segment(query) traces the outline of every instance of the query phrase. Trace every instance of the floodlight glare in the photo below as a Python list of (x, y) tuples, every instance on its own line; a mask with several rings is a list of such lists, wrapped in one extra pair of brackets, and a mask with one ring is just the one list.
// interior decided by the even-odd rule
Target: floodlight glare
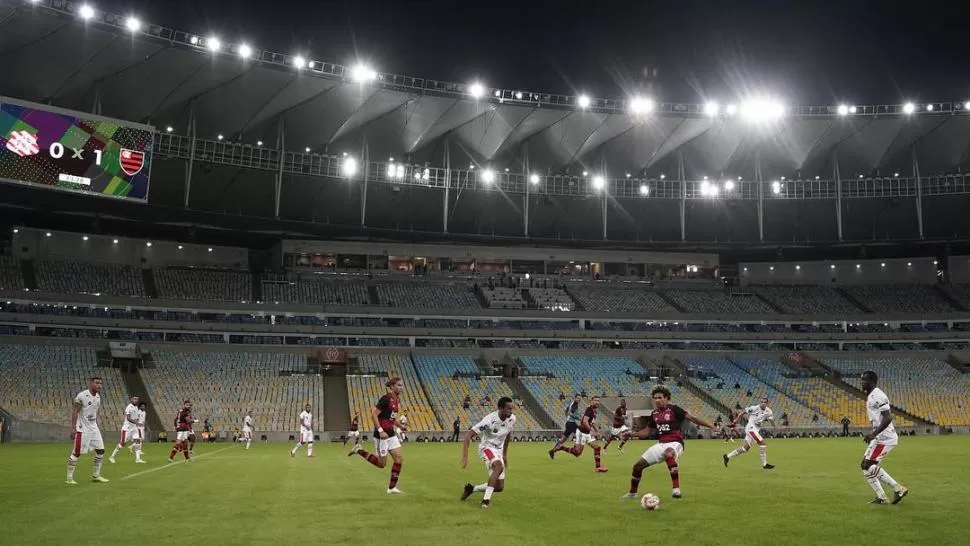
[(352, 176), (356, 174), (358, 167), (356, 159), (352, 157), (347, 157), (343, 160), (341, 170), (345, 176)]
[(246, 59), (250, 58), (253, 52), (251, 46), (244, 44), (240, 44), (237, 49), (237, 52), (241, 58)]
[(838, 106), (837, 111), (838, 115), (840, 116), (844, 116), (848, 115), (849, 111), (849, 107), (843, 104)]
[(537, 184), (540, 182), (540, 178), (538, 174), (532, 174), (530, 177), (530, 182), (533, 184)]
[(606, 182), (604, 177), (598, 175), (593, 177), (593, 187), (598, 190), (605, 188)]
[(305, 153), (309, 153), (311, 152), (311, 148), (308, 146), (306, 147), (305, 148)]
[(661, 174), (660, 177), (661, 180), (664, 180), (665, 178), (665, 174)]
[(849, 107), (849, 113), (851, 114), (855, 114), (857, 111), (857, 107), (854, 105), (853, 105)]
[(709, 116), (713, 117), (718, 115), (719, 111), (719, 106), (717, 102), (712, 101), (708, 101), (704, 107), (704, 113)]
[(517, 100), (521, 100), (523, 97), (523, 96), (522, 92), (518, 91), (514, 95)]
[(640, 194), (641, 195), (645, 196), (649, 194), (649, 187), (645, 184), (640, 186), (639, 190)]
[(729, 104), (726, 108), (726, 114), (730, 116), (734, 116), (737, 112), (737, 106), (733, 104)]
[(582, 95), (578, 97), (577, 103), (579, 107), (584, 109), (589, 107), (591, 103), (591, 99), (586, 95)]
[(377, 74), (375, 70), (363, 64), (358, 64), (351, 69), (351, 76), (353, 80), (360, 83), (364, 83), (376, 80), (377, 78)]
[(708, 189), (708, 194), (713, 197), (717, 197), (720, 191), (719, 187), (715, 185), (710, 185)]
[(405, 175), (405, 166), (403, 165), (397, 165), (396, 172), (396, 178), (402, 180), (404, 179)]
[(491, 169), (485, 169), (482, 173), (482, 181), (490, 185), (495, 179), (495, 172)]
[(914, 114), (915, 110), (915, 106), (912, 102), (908, 102), (903, 105), (903, 112), (908, 115)]
[(85, 4), (79, 8), (78, 13), (82, 19), (86, 20), (90, 20), (95, 16), (95, 12), (94, 8), (89, 5)]
[(777, 181), (773, 181), (771, 187), (772, 187), (772, 191), (775, 195), (780, 194), (781, 190), (781, 184)]
[(206, 40), (208, 49), (213, 52), (218, 52), (221, 48), (221, 41), (216, 37), (211, 37)]
[(220, 134), (217, 135), (217, 140), (222, 141), (224, 139), (224, 135)]
[(785, 109), (781, 103), (774, 101), (763, 99), (756, 99), (745, 102), (742, 106), (741, 111), (742, 116), (749, 121), (754, 122), (761, 123), (773, 121), (780, 118), (784, 115)]
[(474, 98), (480, 98), (485, 94), (485, 89), (483, 85), (479, 82), (475, 82), (469, 86), (469, 94)]
[(970, 101), (968, 101), (964, 103), (964, 109), (966, 110), (970, 110)]
[(635, 97), (630, 102), (630, 108), (633, 114), (643, 114), (653, 111), (655, 105), (652, 99), (641, 97)]
[(928, 111), (932, 111), (934, 110), (934, 106), (933, 104), (930, 104), (926, 105), (926, 110)]
[(189, 40), (190, 44), (194, 46), (194, 45), (198, 45), (199, 41), (199, 37), (195, 36), (191, 36)]
[(140, 20), (134, 17), (129, 17), (126, 21), (126, 27), (129, 31), (133, 32), (137, 32), (141, 29), (141, 24)]
[(295, 56), (292, 61), (294, 67), (299, 70), (305, 68), (307, 64), (307, 62), (305, 58), (301, 56)]
[(166, 128), (166, 132), (170, 133), (173, 132), (174, 128), (171, 126), (167, 126)]
[(734, 189), (735, 185), (734, 181), (730, 180), (729, 180), (724, 183), (724, 189), (727, 191), (731, 191)]

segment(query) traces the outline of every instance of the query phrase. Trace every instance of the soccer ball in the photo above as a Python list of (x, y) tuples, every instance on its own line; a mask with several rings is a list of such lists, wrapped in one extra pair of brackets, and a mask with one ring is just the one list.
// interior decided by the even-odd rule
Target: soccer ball
[(401, 416), (403, 417), (400, 417), (399, 421), (401, 425), (406, 425), (408, 424), (408, 420), (406, 416)]
[(648, 510), (655, 510), (659, 508), (660, 504), (660, 499), (657, 495), (650, 493), (646, 493), (641, 499), (640, 503), (643, 509)]

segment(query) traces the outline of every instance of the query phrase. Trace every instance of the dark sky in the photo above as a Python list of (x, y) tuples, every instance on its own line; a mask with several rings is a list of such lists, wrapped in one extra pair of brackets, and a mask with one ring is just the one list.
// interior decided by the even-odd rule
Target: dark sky
[(138, 13), (143, 19), (199, 34), (216, 33), (225, 41), (245, 39), (258, 48), (305, 54), (308, 58), (350, 64), (358, 57), (370, 60), (377, 70), (454, 81), (480, 79), (490, 86), (560, 93), (587, 92), (593, 96), (622, 98), (634, 90), (633, 81), (646, 66), (659, 70), (653, 93), (658, 100), (695, 102), (709, 96), (723, 101), (752, 92), (770, 92), (790, 104), (876, 103), (970, 99), (970, 41), (966, 37), (967, 19), (954, 2), (755, 0), (720, 1), (670, 0), (665, 2), (597, 0), (438, 1), (312, 0), (99, 0), (98, 7)]

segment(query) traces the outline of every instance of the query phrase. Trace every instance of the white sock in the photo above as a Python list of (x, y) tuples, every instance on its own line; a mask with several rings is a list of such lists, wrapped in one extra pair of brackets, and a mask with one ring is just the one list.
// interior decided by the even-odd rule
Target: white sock
[(134, 444), (133, 448), (134, 454), (135, 452), (136, 461), (141, 460), (142, 452), (142, 447), (140, 443), (136, 444)]
[(895, 491), (899, 491), (901, 487), (899, 483), (888, 474), (884, 469), (880, 468), (880, 470), (878, 474), (878, 478), (883, 482), (890, 486)]
[(763, 445), (762, 445), (760, 446), (759, 447), (759, 453), (760, 457), (761, 465), (764, 466), (767, 464), (767, 447)]
[(494, 490), (494, 488), (490, 486), (487, 486), (484, 493), (483, 500), (490, 500), (492, 494)]
[(880, 471), (875, 467), (873, 467), (869, 470), (864, 470), (862, 471), (866, 480), (875, 493), (878, 498), (885, 500), (887, 500), (887, 497), (878, 476)]
[(302, 444), (298, 442), (295, 446), (291, 452), (291, 453), (295, 454), (301, 446)]
[(475, 486), (474, 489), (475, 492), (485, 492), (488, 487), (487, 483), (483, 483)]
[(94, 458), (94, 465), (93, 470), (92, 477), (99, 477), (100, 475), (104, 457), (103, 454), (96, 454)]
[(252, 439), (247, 439), (246, 442), (246, 449), (248, 450), (250, 446), (251, 440)]
[(312, 456), (313, 450), (313, 443), (309, 443), (307, 449), (307, 457)]
[(75, 470), (78, 458), (71, 454), (69, 458), (67, 470), (67, 480), (73, 480)]
[(111, 458), (115, 458), (118, 453), (122, 448), (123, 450), (123, 445), (121, 444), (117, 444), (111, 455)]
[(744, 453), (746, 450), (743, 449), (743, 447), (739, 447), (727, 454), (728, 458), (728, 459), (732, 459)]

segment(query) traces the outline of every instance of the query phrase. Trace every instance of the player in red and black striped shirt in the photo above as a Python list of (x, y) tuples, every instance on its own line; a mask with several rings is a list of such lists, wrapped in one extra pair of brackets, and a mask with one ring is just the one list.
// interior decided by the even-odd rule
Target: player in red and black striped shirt
[(564, 451), (578, 457), (583, 453), (585, 445), (589, 444), (593, 448), (594, 456), (595, 471), (599, 473), (604, 473), (608, 470), (601, 465), (601, 447), (599, 441), (599, 431), (596, 422), (598, 409), (600, 401), (600, 396), (593, 396), (590, 400), (590, 404), (586, 409), (581, 420), (578, 425), (576, 434), (574, 444), (571, 448), (567, 449), (560, 445), (556, 449), (559, 451)]
[(403, 450), (402, 445), (395, 431), (395, 427), (403, 431), (407, 430), (406, 425), (401, 423), (398, 418), (400, 403), (399, 397), (404, 388), (402, 379), (398, 377), (393, 377), (386, 382), (387, 393), (381, 397), (377, 404), (371, 411), (371, 418), (375, 426), (374, 435), (376, 454), (368, 453), (358, 444), (349, 452), (348, 456), (358, 455), (380, 469), (385, 467), (387, 455), (391, 455), (393, 462), (387, 492), (389, 494), (402, 494), (397, 485), (403, 463)]
[(182, 451), (185, 461), (189, 461), (189, 448), (188, 443), (189, 437), (192, 431), (192, 424), (194, 420), (192, 413), (192, 402), (186, 399), (176, 415), (174, 422), (176, 430), (176, 442), (170, 453), (169, 462), (174, 462), (174, 458), (177, 452)]
[(629, 439), (629, 428), (626, 424), (627, 407), (625, 399), (621, 398), (619, 405), (614, 412), (612, 427), (602, 451), (606, 452), (611, 442), (615, 439), (620, 439), (621, 442), (618, 448), (619, 453), (623, 453), (623, 448)]

